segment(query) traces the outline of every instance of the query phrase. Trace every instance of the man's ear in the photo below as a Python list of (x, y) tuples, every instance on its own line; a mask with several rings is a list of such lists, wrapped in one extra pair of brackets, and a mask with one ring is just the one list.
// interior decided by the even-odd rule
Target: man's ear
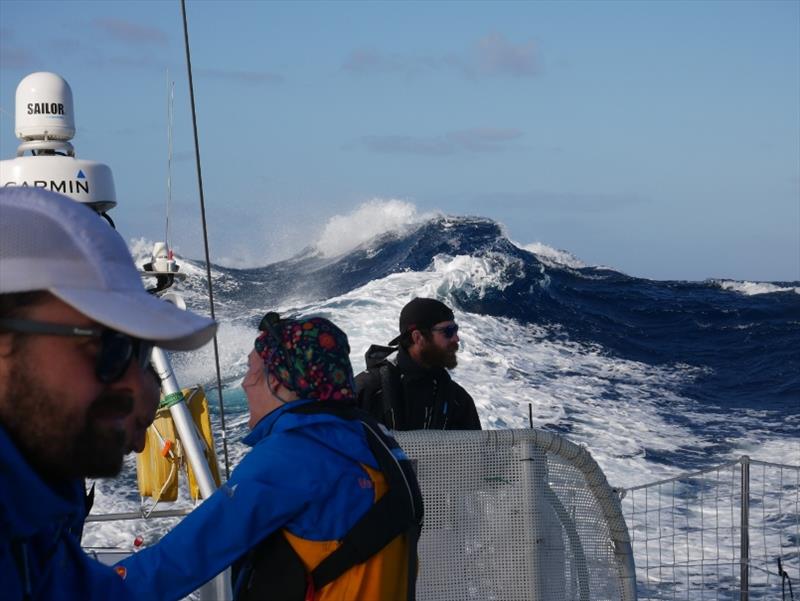
[(425, 338), (423, 334), (420, 330), (415, 330), (411, 332), (411, 337), (414, 344), (419, 345), (424, 339)]

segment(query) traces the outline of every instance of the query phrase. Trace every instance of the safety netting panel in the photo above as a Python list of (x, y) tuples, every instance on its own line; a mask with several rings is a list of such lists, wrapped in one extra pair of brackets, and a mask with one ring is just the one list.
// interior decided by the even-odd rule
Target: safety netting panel
[(447, 601), (466, 599), (557, 601), (626, 600), (635, 598), (632, 556), (617, 498), (585, 450), (552, 434), (531, 429), (475, 432), (412, 431), (395, 433), (398, 441), (415, 464), (425, 504), (425, 520), (419, 546), (418, 600)]

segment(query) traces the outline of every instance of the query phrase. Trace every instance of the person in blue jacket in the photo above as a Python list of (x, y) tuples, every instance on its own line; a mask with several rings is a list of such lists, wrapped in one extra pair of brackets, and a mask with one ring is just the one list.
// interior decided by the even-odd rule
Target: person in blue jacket
[[(318, 578), (320, 566), (340, 548), (349, 532), (381, 499), (390, 497), (387, 472), (372, 452), (364, 422), (342, 417), (355, 399), (347, 336), (329, 320), (319, 317), (283, 319), (269, 312), (261, 322), (261, 332), (248, 359), (248, 370), (242, 382), (248, 401), (250, 434), (243, 441), (252, 448), (233, 471), (229, 480), (155, 545), (142, 550), (117, 564), (124, 577), (142, 598), (169, 600), (182, 598), (233, 564), (233, 592), (236, 599), (392, 600), (413, 598), (413, 582), (416, 576), (416, 539), (405, 532), (403, 523), (368, 555), (329, 572), (329, 578)], [(407, 467), (408, 492), (401, 490), (404, 500), (419, 494), (414, 473)], [(391, 453), (398, 461), (408, 462), (400, 448), (395, 446)], [(381, 522), (405, 519), (399, 510)], [(384, 527), (378, 519), (379, 526), (364, 528), (371, 533)], [(385, 431), (383, 441), (391, 447), (393, 441)], [(377, 429), (381, 428), (367, 414), (362, 415)], [(355, 546), (364, 549), (372, 543), (358, 542)]]
[(185, 312), (146, 293), (123, 239), (96, 213), (72, 200), (46, 190), (28, 189), (0, 189), (0, 598), (6, 601), (133, 599), (131, 592), (113, 569), (88, 556), (80, 547), (80, 536), (87, 510), (83, 478), (116, 476), (131, 443), (124, 424), (134, 405), (152, 403), (152, 376), (146, 371), (152, 345), (178, 349), (196, 348), (211, 339), (216, 326), (212, 320)]

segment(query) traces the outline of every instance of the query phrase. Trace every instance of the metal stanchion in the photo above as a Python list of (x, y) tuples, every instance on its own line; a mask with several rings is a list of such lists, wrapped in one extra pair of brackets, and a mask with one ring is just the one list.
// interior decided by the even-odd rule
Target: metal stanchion
[(742, 474), (741, 472), (741, 512), (740, 573), (740, 597), (741, 601), (749, 601), (749, 595), (749, 518), (750, 460), (749, 456), (745, 455), (741, 457)]

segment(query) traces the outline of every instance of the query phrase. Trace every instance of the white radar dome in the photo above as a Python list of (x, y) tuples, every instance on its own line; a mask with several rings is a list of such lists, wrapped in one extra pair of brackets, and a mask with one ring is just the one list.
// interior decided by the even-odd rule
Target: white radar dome
[(73, 98), (71, 88), (65, 80), (57, 74), (48, 72), (36, 72), (25, 77), (19, 84), (16, 91), (16, 110), (15, 133), (20, 140), (71, 140), (75, 133)]
[(40, 156), (24, 156), (9, 160), (0, 160), (0, 187), (39, 187), (63, 194), (100, 212), (106, 212), (117, 205), (113, 176), (110, 168), (105, 164), (56, 154)]

